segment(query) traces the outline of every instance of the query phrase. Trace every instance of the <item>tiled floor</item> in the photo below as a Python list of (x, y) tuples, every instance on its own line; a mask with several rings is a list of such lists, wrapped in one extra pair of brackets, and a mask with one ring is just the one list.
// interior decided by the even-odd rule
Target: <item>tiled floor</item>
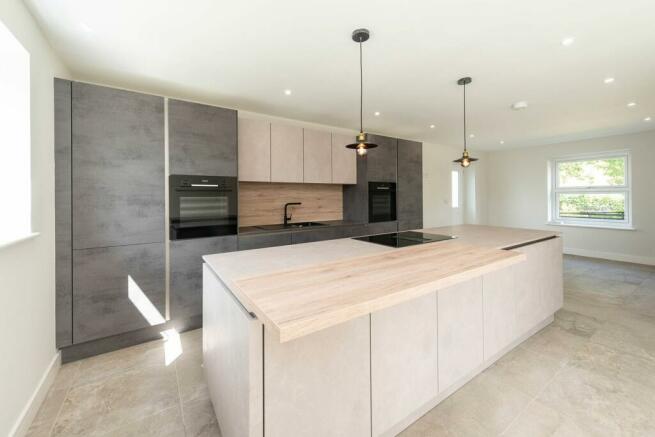
[[(565, 308), (557, 313), (555, 322), (528, 340), (420, 419), (403, 433), (402, 437), (463, 436), (655, 436), (655, 268), (566, 256), (565, 261)], [(30, 436), (219, 436), (220, 432), (211, 408), (202, 375), (201, 331), (182, 334), (182, 355), (173, 363), (166, 367), (162, 342), (155, 342), (92, 358), (64, 366), (30, 430)]]

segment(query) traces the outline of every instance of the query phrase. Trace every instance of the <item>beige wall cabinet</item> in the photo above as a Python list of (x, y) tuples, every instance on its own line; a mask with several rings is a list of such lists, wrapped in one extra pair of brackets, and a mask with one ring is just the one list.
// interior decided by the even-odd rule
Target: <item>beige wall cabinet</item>
[(271, 150), (270, 154), (271, 158), (271, 182), (278, 182), (299, 183), (303, 183), (303, 129), (299, 127), (273, 123), (271, 125)]
[(328, 184), (332, 183), (332, 169), (331, 146), (331, 133), (329, 132), (304, 129), (303, 176), (304, 183), (321, 183)]
[(346, 149), (346, 144), (350, 144), (355, 140), (354, 136), (332, 133), (332, 183), (339, 184), (357, 184), (357, 155), (355, 151), (351, 149)]
[(271, 123), (265, 120), (249, 119), (239, 119), (238, 124), (238, 176), (240, 181), (265, 182), (271, 182)]

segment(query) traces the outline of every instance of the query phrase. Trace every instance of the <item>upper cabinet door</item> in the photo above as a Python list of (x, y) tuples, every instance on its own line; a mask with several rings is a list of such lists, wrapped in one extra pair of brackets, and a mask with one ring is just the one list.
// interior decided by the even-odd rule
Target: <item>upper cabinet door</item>
[(238, 163), (238, 177), (240, 181), (265, 182), (271, 182), (271, 127), (270, 122), (264, 120), (248, 119), (239, 119), (238, 134), (239, 132), (238, 147), (239, 156)]
[(72, 179), (73, 231), (73, 248), (78, 249), (158, 242), (164, 242), (164, 98), (81, 83), (72, 83), (72, 138), (73, 174)]
[(396, 182), (397, 178), (397, 139), (378, 135), (369, 135), (369, 140), (379, 146), (373, 149), (369, 150), (366, 156), (367, 162), (368, 173), (367, 177), (368, 181), (383, 182)]
[(271, 125), (271, 182), (278, 182), (303, 183), (303, 128), (273, 123)]
[(397, 197), (397, 210), (398, 214), (399, 230), (417, 229), (422, 227), (423, 207), (422, 182), (422, 143), (399, 139), (398, 142), (398, 174)]
[(330, 132), (319, 131), (304, 129), (304, 141), (303, 174), (305, 183), (323, 183), (328, 184), (332, 182), (331, 136)]
[(357, 184), (357, 154), (354, 150), (346, 148), (346, 145), (351, 144), (354, 140), (354, 134), (351, 136), (333, 133), (332, 136), (332, 183), (339, 184)]
[(171, 174), (221, 176), (228, 176), (237, 177), (237, 111), (223, 108), (170, 99), (168, 103), (170, 173)]

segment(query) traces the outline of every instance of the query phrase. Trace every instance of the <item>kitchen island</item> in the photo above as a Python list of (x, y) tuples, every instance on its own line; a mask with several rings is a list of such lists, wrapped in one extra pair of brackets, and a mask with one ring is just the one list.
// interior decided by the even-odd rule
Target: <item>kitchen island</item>
[(507, 352), (552, 321), (554, 312), (562, 306), (562, 242), (556, 232), (465, 225), (423, 230), (428, 233), (454, 235), (456, 239), (397, 249), (352, 239), (343, 239), (206, 256), (203, 268), (204, 368), (214, 408), (224, 436), (376, 436), (397, 434)]

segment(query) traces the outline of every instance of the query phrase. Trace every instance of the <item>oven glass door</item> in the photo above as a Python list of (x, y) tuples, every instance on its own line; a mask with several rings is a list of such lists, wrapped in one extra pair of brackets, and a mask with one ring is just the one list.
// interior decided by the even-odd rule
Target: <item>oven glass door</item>
[(395, 188), (395, 184), (391, 184), (371, 183), (369, 191), (369, 223), (377, 222), (392, 221), (396, 220), (396, 209)]

